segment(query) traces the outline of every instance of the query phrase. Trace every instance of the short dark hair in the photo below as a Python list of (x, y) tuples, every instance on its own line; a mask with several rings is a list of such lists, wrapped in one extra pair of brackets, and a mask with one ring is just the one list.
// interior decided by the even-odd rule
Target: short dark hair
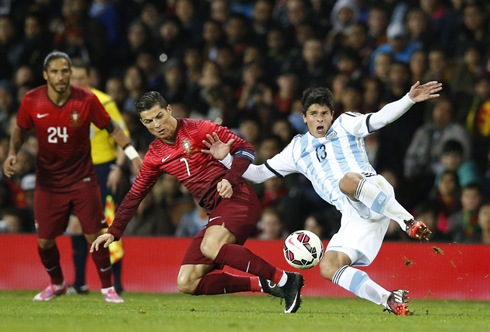
[(459, 141), (455, 140), (448, 140), (443, 146), (442, 151), (443, 155), (445, 153), (458, 153), (459, 155), (463, 155), (463, 147), (461, 143)]
[(306, 115), (306, 113), (309, 107), (314, 104), (318, 104), (323, 106), (327, 106), (333, 113), (334, 107), (333, 94), (328, 88), (320, 87), (318, 88), (310, 88), (306, 89), (303, 93), (301, 102), (302, 106), (302, 113)]
[(478, 192), (481, 196), (483, 192), (482, 187), (479, 183), (475, 182), (473, 182), (466, 185), (461, 189), (466, 190), (474, 190), (478, 191)]
[(63, 59), (64, 59), (68, 62), (69, 66), (70, 70), (71, 69), (72, 63), (70, 57), (66, 53), (58, 51), (53, 51), (47, 55), (44, 61), (43, 67), (43, 71), (47, 71), (47, 69), (51, 61), (62, 58)]
[(152, 108), (157, 104), (159, 104), (162, 108), (166, 108), (168, 105), (167, 101), (166, 101), (160, 93), (156, 91), (149, 91), (151, 92), (147, 92), (135, 103), (135, 107), (138, 112), (139, 113), (150, 110)]
[(91, 65), (88, 62), (78, 58), (74, 58), (71, 63), (71, 67), (85, 69), (88, 75), (90, 74)]

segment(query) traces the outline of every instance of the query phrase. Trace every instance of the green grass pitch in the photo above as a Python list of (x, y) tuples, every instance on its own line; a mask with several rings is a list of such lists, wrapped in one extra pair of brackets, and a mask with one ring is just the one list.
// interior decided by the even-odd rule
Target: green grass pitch
[(388, 332), (393, 331), (461, 331), (465, 332), (490, 331), (490, 302), (443, 300), (412, 300), (409, 307), (415, 314), (408, 317), (399, 317), (382, 311), (382, 307), (358, 298), (335, 298), (305, 297), (301, 309), (295, 314), (285, 314), (279, 300), (267, 296), (253, 295), (190, 296), (181, 294), (129, 293), (124, 295), (125, 304), (111, 304), (103, 302), (102, 295), (97, 291), (85, 296), (79, 295), (63, 296), (48, 302), (31, 302), (36, 291), (0, 291), (0, 331), (91, 331), (204, 331), (254, 331), (279, 332), (292, 331), (298, 332), (315, 331), (353, 331), (357, 332), (376, 331)]

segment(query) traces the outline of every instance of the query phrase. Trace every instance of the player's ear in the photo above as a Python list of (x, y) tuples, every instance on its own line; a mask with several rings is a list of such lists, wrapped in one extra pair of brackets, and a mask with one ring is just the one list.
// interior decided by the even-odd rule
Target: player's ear
[(306, 114), (304, 113), (302, 113), (303, 122), (306, 124), (307, 123)]
[(166, 108), (167, 111), (171, 114), (172, 114), (172, 107), (169, 103)]
[(48, 76), (46, 71), (43, 71), (43, 77), (47, 82)]

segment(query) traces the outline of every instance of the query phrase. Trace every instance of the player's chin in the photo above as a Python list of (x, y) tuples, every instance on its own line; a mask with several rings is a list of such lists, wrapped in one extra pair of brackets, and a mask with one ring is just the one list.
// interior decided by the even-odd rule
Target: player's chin
[(59, 86), (61, 87), (56, 87), (55, 90), (57, 93), (61, 94), (67, 91), (67, 86)]

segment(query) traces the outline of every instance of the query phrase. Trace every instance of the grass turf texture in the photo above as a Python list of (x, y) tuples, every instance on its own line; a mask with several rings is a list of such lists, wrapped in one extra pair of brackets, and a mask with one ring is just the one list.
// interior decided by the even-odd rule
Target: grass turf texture
[(490, 331), (490, 302), (442, 300), (414, 300), (410, 302), (410, 308), (415, 314), (408, 317), (399, 317), (382, 311), (383, 308), (361, 299), (354, 298), (342, 299), (305, 297), (301, 309), (295, 314), (284, 314), (278, 299), (258, 295), (229, 295), (196, 297), (178, 294), (163, 294), (129, 293), (124, 296), (126, 302), (122, 304), (104, 303), (100, 292), (92, 292), (87, 296), (77, 295), (63, 296), (48, 302), (32, 302), (35, 291), (0, 291), (0, 331), (146, 331), (265, 331), (269, 332), (302, 331), (428, 331)]

